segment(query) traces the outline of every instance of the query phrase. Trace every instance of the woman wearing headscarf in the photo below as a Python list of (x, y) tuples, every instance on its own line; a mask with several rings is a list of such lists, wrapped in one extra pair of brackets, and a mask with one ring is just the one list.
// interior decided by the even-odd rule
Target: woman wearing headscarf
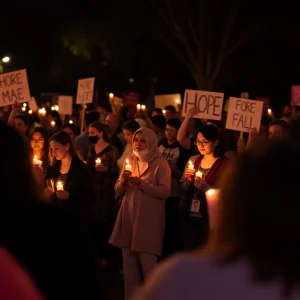
[(157, 256), (161, 255), (163, 243), (165, 220), (165, 200), (170, 196), (171, 174), (169, 166), (167, 162), (163, 157), (158, 149), (157, 138), (154, 131), (146, 127), (142, 127), (135, 132), (133, 136), (133, 155), (128, 160), (129, 164), (125, 163), (115, 186), (115, 190), (118, 197), (123, 197), (122, 203), (112, 235), (110, 239), (110, 243), (118, 248), (122, 248), (125, 292), (125, 299), (129, 299), (133, 291), (141, 283), (140, 265), (142, 270), (143, 276), (145, 278), (157, 262)]

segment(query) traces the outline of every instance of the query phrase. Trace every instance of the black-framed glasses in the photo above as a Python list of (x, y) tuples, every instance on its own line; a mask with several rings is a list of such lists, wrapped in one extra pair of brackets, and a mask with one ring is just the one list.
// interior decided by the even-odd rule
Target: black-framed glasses
[(211, 141), (203, 141), (195, 140), (194, 144), (198, 146), (199, 145), (201, 145), (203, 147), (208, 145)]

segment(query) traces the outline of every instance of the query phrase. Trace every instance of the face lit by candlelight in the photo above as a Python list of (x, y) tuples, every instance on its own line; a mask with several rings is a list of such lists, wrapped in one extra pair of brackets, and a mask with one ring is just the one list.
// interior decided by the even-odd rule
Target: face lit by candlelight
[(148, 149), (148, 147), (146, 139), (143, 133), (142, 132), (138, 132), (135, 136), (133, 142), (133, 146), (134, 150), (138, 152)]
[(21, 118), (15, 118), (14, 121), (16, 130), (22, 135), (26, 135), (26, 131), (28, 130), (28, 124), (27, 126)]
[(69, 146), (71, 145), (67, 144), (65, 146), (55, 141), (50, 141), (50, 152), (51, 156), (55, 157), (56, 160), (61, 160), (66, 157), (69, 151), (67, 150), (71, 147)]
[(208, 155), (214, 152), (216, 145), (217, 147), (218, 141), (212, 142), (214, 141), (209, 141), (209, 140), (205, 138), (201, 132), (199, 132), (196, 139), (195, 144), (196, 144), (199, 151), (202, 155)]
[(44, 139), (41, 133), (39, 132), (34, 132), (32, 136), (30, 142), (31, 149), (35, 151), (39, 151), (43, 150), (44, 144)]

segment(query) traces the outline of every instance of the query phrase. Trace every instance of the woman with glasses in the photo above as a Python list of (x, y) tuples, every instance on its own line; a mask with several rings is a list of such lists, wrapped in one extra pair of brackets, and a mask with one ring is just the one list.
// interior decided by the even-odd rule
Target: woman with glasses
[(208, 216), (205, 192), (216, 187), (219, 178), (222, 173), (227, 161), (219, 144), (220, 134), (219, 130), (213, 125), (206, 125), (197, 131), (195, 143), (201, 155), (192, 156), (186, 166), (183, 176), (180, 182), (180, 187), (185, 196), (181, 204), (183, 216), (183, 240), (185, 250), (190, 250), (196, 248), (205, 243), (209, 231), (208, 224)]

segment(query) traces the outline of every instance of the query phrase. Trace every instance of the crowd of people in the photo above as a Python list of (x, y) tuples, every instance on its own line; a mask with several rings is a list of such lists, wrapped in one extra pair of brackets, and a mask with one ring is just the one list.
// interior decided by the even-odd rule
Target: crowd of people
[[(11, 269), (24, 284), (16, 288), (6, 289), (6, 295), (20, 291), (17, 299), (103, 299), (101, 281), (106, 269), (119, 254), (122, 259), (120, 270), (124, 276), (124, 299), (218, 299), (222, 296), (234, 299), (295, 299), (299, 297), (300, 269), (298, 254), (298, 216), (299, 196), (297, 184), (300, 167), (300, 150), (298, 142), (300, 135), (300, 107), (286, 107), (277, 119), (265, 106), (259, 130), (253, 129), (241, 139), (238, 132), (226, 129), (223, 122), (193, 118), (200, 110), (196, 107), (191, 108), (184, 119), (175, 107), (155, 108), (149, 112), (122, 107), (118, 112), (112, 104), (112, 114), (100, 107), (89, 106), (83, 115), (62, 116), (49, 108), (44, 115), (23, 113), (21, 104), (15, 103), (8, 115), (3, 114), (0, 129), (3, 145), (0, 149), (3, 162), (0, 183), (2, 192), (0, 238), (3, 260), (7, 261), (7, 269), (0, 268), (0, 277)], [(212, 195), (217, 205), (212, 211), (208, 195)], [(79, 133), (80, 123), (84, 122), (83, 131)]]

